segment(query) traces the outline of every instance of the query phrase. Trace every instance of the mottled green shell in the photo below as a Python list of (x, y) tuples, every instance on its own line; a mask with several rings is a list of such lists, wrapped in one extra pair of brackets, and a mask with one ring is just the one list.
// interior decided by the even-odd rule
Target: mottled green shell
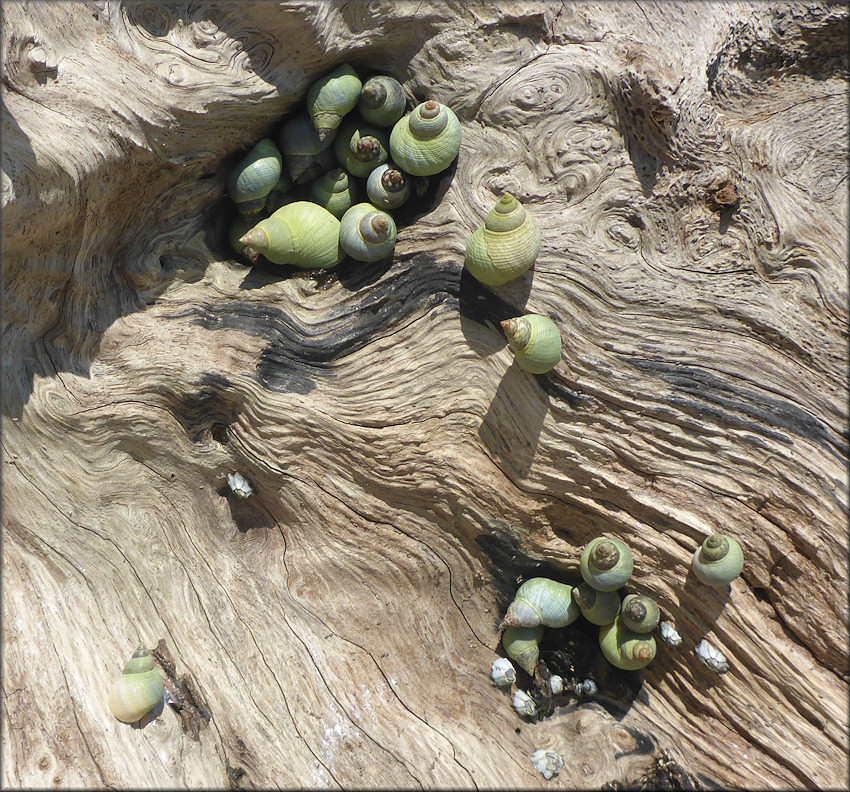
[(110, 687), (108, 695), (108, 706), (113, 715), (119, 720), (126, 723), (135, 723), (151, 711), (162, 701), (164, 690), (164, 681), (148, 651), (140, 647), (125, 664), (123, 674)]
[(600, 647), (605, 657), (610, 663), (618, 668), (626, 670), (635, 670), (645, 667), (654, 659), (657, 649), (655, 639), (651, 635), (634, 632), (625, 627), (620, 616), (611, 624), (600, 627), (599, 638)]
[(508, 626), (502, 636), (502, 641), (506, 654), (528, 673), (533, 674), (539, 660), (539, 643), (543, 635), (544, 630), (543, 626), (529, 627), (516, 627)]
[(277, 147), (270, 138), (265, 138), (256, 144), (248, 154), (231, 173), (228, 183), (228, 189), (231, 196), (237, 205), (265, 198), (278, 182), (280, 176), (282, 164), (282, 157)]
[(348, 119), (340, 129), (334, 144), (334, 149), (338, 162), (347, 172), (356, 177), (366, 178), (377, 167), (387, 161), (389, 157), (387, 136), (385, 131), (364, 123), (356, 118)]
[(383, 127), (393, 125), (404, 115), (406, 100), (402, 86), (398, 81), (391, 77), (382, 75), (369, 78), (363, 85), (358, 105), (358, 109), (364, 120), (373, 125)]
[(593, 624), (600, 626), (612, 623), (620, 611), (621, 604), (619, 594), (615, 591), (604, 592), (598, 591), (585, 582), (573, 589), (573, 597), (580, 608), (583, 616)]
[(561, 352), (561, 338), (559, 330), (552, 320), (543, 316), (531, 314), (506, 320), (501, 323), (518, 365), (525, 370), (537, 374), (546, 373), (555, 367), (560, 360)]
[(519, 587), (513, 601), (509, 606), (505, 617), (502, 622), (502, 626), (513, 626), (534, 627), (538, 625), (555, 628), (561, 628), (575, 621), (580, 614), (580, 609), (573, 600), (571, 586), (546, 578), (536, 577), (528, 580)]
[(324, 140), (332, 130), (339, 126), (344, 116), (356, 106), (361, 94), (362, 84), (356, 73), (350, 65), (343, 64), (329, 74), (319, 79), (310, 86), (307, 96), (307, 109), (320, 138)]
[[(582, 577), (587, 583), (598, 591), (613, 591), (623, 586), (631, 576), (633, 569), (633, 560), (631, 552), (627, 546), (616, 538), (598, 537), (586, 545), (582, 554), (580, 564)], [(613, 549), (613, 553), (604, 553), (608, 549)]]
[(330, 211), (336, 218), (341, 218), (350, 207), (355, 203), (358, 191), (355, 183), (343, 169), (337, 168), (330, 171), (311, 184), (308, 193), (310, 200)]
[(340, 229), (340, 244), (344, 251), (355, 260), (365, 262), (377, 261), (391, 255), (396, 241), (397, 231), (395, 223), (390, 215), (366, 202), (353, 205), (342, 217)]
[(386, 210), (398, 208), (407, 200), (410, 194), (411, 184), (410, 178), (406, 176), (391, 163), (384, 163), (373, 170), (369, 175), (367, 180), (366, 189), (369, 200), (377, 207)]
[(660, 620), (660, 610), (655, 600), (645, 595), (629, 594), (623, 600), (620, 615), (625, 627), (635, 633), (649, 633), (657, 627)]
[(461, 126), (454, 112), (446, 106), (432, 100), (419, 105), (409, 114), (400, 119), (393, 127), (390, 137), (390, 150), (393, 161), (405, 172), (418, 176), (426, 176), (433, 175), (447, 169), (459, 152), (462, 136)]
[(239, 240), (253, 255), (254, 260), (260, 253), (270, 261), (280, 265), (291, 265), (304, 269), (320, 269), (332, 267), (339, 263), (345, 255), (339, 245), (340, 221), (326, 209), (309, 201), (295, 201), (280, 208), (270, 217), (260, 222)]
[(711, 534), (697, 550), (694, 556), (693, 565), (694, 574), (704, 584), (715, 587), (723, 587), (739, 576), (742, 572), (744, 561), (742, 549), (736, 540), (723, 534)]
[(530, 212), (509, 193), (505, 193), (486, 217), (485, 224), (474, 232), (467, 246), (464, 265), (476, 279), (488, 286), (499, 286), (522, 275), (533, 265), (539, 253), (541, 244), (541, 231)]

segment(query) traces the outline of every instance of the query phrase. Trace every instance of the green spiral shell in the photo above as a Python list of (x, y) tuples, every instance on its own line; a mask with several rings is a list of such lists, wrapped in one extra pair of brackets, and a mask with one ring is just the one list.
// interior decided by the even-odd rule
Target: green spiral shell
[(742, 549), (736, 540), (723, 534), (711, 534), (696, 551), (693, 561), (693, 569), (696, 576), (702, 583), (715, 587), (723, 587), (739, 576), (742, 572), (744, 560)]
[(624, 585), (631, 576), (633, 569), (633, 560), (631, 552), (627, 546), (618, 539), (612, 538), (598, 537), (590, 542), (584, 549), (580, 562), (581, 574), (585, 581), (598, 591), (613, 591)]
[(125, 664), (122, 675), (110, 687), (108, 695), (108, 706), (113, 715), (119, 720), (126, 723), (135, 723), (156, 707), (163, 698), (164, 688), (164, 681), (149, 652), (141, 646)]
[(660, 620), (660, 610), (654, 599), (644, 595), (630, 594), (623, 599), (620, 615), (625, 627), (636, 633), (649, 633), (657, 627)]
[[(264, 138), (256, 144), (231, 173), (228, 182), (228, 191), (239, 209), (245, 214), (255, 213), (261, 209), (266, 197), (276, 185), (280, 176), (282, 164), (282, 157), (277, 147), (270, 138)], [(258, 207), (256, 203), (263, 199)]]
[[(322, 175), (316, 172), (320, 167), (323, 172), (332, 166), (333, 154), (321, 156), (332, 145), (337, 133), (337, 129), (328, 130), (324, 139), (320, 139), (311, 119), (308, 115), (302, 114), (286, 121), (282, 126), (280, 133), (280, 149), (284, 157), (285, 168), (293, 182), (300, 184)], [(331, 163), (324, 167), (325, 162)]]
[(281, 265), (291, 265), (304, 269), (322, 269), (336, 266), (345, 256), (339, 244), (340, 221), (326, 209), (314, 203), (305, 201), (296, 201), (283, 206), (268, 218), (260, 222), (238, 241), (249, 250), (247, 254), (254, 262), (261, 253), (271, 262)]
[(655, 656), (657, 648), (655, 640), (651, 635), (632, 632), (624, 625), (619, 615), (612, 624), (601, 626), (599, 634), (599, 641), (601, 650), (608, 661), (618, 668), (626, 670), (636, 670), (644, 667), (650, 663)]
[(509, 193), (505, 193), (486, 217), (485, 224), (474, 232), (467, 245), (465, 257), (465, 266), (476, 279), (488, 286), (499, 286), (522, 275), (534, 264), (541, 248), (541, 231), (530, 212)]
[(363, 85), (358, 105), (358, 109), (364, 120), (373, 125), (382, 127), (394, 125), (404, 114), (406, 103), (406, 98), (401, 84), (392, 77), (380, 75), (368, 79)]
[(361, 94), (362, 84), (354, 69), (349, 64), (343, 64), (311, 85), (307, 95), (308, 112), (320, 139), (325, 140), (330, 133), (339, 126), (344, 116), (356, 106)]
[(347, 210), (342, 218), (340, 228), (340, 244), (344, 251), (355, 260), (365, 262), (377, 261), (391, 255), (395, 244), (397, 232), (395, 223), (390, 215), (368, 203), (358, 203)]
[(365, 178), (377, 167), (389, 159), (387, 135), (384, 131), (353, 118), (347, 119), (340, 129), (334, 144), (334, 150), (339, 164), (352, 176)]
[(559, 330), (552, 320), (543, 316), (531, 314), (511, 319), (500, 322), (519, 367), (534, 374), (546, 373), (555, 367), (560, 360), (561, 352), (561, 338)]
[(369, 200), (376, 206), (385, 210), (395, 209), (402, 205), (408, 198), (410, 194), (410, 179), (400, 170), (396, 168), (393, 164), (388, 162), (376, 167), (369, 175), (367, 180), (366, 189)]
[(544, 577), (535, 577), (524, 582), (519, 588), (500, 626), (513, 626), (534, 627), (538, 625), (555, 628), (564, 627), (576, 620), (580, 614), (580, 609), (573, 600), (571, 586)]
[(462, 131), (460, 123), (453, 111), (445, 105), (429, 100), (418, 105), (413, 111), (396, 122), (390, 134), (390, 150), (393, 161), (404, 171), (414, 176), (430, 176), (447, 169), (458, 154), (461, 145)]
[(310, 200), (330, 211), (336, 218), (341, 218), (345, 213), (356, 201), (357, 189), (354, 182), (345, 171), (339, 168), (330, 171), (311, 184), (308, 192)]
[(533, 674), (539, 658), (539, 643), (543, 635), (544, 630), (543, 626), (529, 627), (516, 627), (508, 626), (502, 636), (502, 641), (506, 654), (528, 673)]
[(612, 623), (620, 611), (621, 604), (619, 594), (615, 591), (602, 592), (598, 591), (585, 582), (573, 589), (573, 598), (580, 608), (583, 616), (593, 624), (601, 626)]

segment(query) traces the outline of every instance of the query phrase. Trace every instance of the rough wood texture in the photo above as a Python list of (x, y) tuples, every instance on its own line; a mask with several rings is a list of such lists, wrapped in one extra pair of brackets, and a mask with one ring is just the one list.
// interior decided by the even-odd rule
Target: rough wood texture
[[(3, 3), (4, 405), (3, 783), (10, 786), (567, 787), (629, 783), (650, 772), (658, 750), (703, 785), (812, 788), (842, 786), (847, 773), (847, 8), (815, 3), (420, 3)], [(455, 109), (465, 129), (458, 167), (400, 236), (391, 265), (345, 265), (326, 289), (310, 276), (248, 267), (229, 259), (219, 227), (226, 174), (240, 155), (301, 101), (312, 78), (340, 60), (401, 78), (412, 98), (434, 97)], [(518, 578), (543, 561), (574, 582), (581, 545), (602, 531), (624, 537), (635, 553), (634, 589), (654, 595), (685, 638), (679, 651), (664, 647), (621, 709), (609, 703), (566, 704), (538, 724), (524, 725), (487, 675), (499, 641), (495, 627)], [(461, 272), (465, 242), (506, 187), (528, 204), (543, 229), (543, 250), (533, 272), (502, 288), (486, 290)], [(142, 730), (117, 723), (106, 710), (107, 685), (139, 642), (152, 648), (162, 639), (160, 658), (183, 718), (169, 708)], [(514, 366), (497, 322), (526, 311), (551, 315), (563, 331), (564, 359), (553, 373), (535, 378)], [(688, 572), (692, 552), (714, 529), (728, 531), (746, 548), (746, 570), (727, 593), (706, 589)], [(732, 671), (718, 677), (697, 662), (692, 648), (705, 636), (727, 655)], [(560, 751), (568, 765), (552, 783), (533, 770), (529, 757), (538, 747)], [(231, 470), (247, 476), (258, 495), (236, 502), (224, 485)]]

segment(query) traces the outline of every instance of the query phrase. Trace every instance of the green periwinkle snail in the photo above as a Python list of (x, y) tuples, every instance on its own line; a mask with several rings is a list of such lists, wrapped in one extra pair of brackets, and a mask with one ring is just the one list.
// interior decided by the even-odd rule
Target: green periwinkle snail
[(656, 602), (648, 596), (635, 594), (630, 594), (623, 598), (620, 616), (625, 627), (636, 633), (648, 633), (652, 631), (658, 626), (660, 619), (660, 610)]
[(228, 190), (241, 214), (246, 216), (257, 214), (264, 206), (268, 195), (278, 182), (281, 173), (282, 161), (280, 151), (271, 139), (265, 137), (255, 145), (248, 154), (237, 166), (231, 174), (228, 183)]
[(612, 623), (620, 611), (621, 603), (619, 594), (615, 591), (598, 591), (587, 583), (584, 582), (572, 590), (573, 599), (579, 607), (583, 616), (591, 623), (600, 626)]
[(560, 360), (562, 343), (559, 329), (551, 319), (539, 315), (530, 314), (505, 320), (501, 324), (518, 365), (529, 373), (542, 374), (552, 370)]
[(362, 83), (353, 68), (349, 64), (344, 64), (313, 83), (308, 90), (307, 99), (308, 112), (312, 120), (320, 140), (324, 141), (332, 131), (339, 126), (344, 116), (354, 109), (360, 98)]
[(633, 560), (631, 552), (627, 546), (618, 539), (600, 537), (593, 540), (585, 547), (580, 560), (581, 575), (588, 584), (598, 591), (606, 592), (615, 590), (623, 586), (630, 579), (633, 569)]
[(392, 77), (380, 75), (368, 79), (363, 85), (357, 107), (364, 120), (370, 124), (381, 127), (394, 125), (404, 114), (406, 106), (406, 98), (401, 84)]
[(396, 122), (391, 131), (389, 142), (392, 159), (402, 170), (416, 176), (430, 176), (447, 169), (459, 152), (462, 135), (460, 123), (454, 112), (447, 106), (433, 100), (428, 100), (418, 105), (413, 111)]
[(325, 174), (310, 185), (309, 194), (310, 200), (326, 209), (340, 220), (347, 210), (356, 202), (357, 194), (357, 188), (352, 178), (341, 168), (335, 168)]
[(342, 217), (339, 238), (341, 247), (353, 259), (366, 262), (377, 261), (387, 256), (392, 252), (396, 239), (396, 226), (390, 215), (368, 203), (359, 203), (348, 209)]
[(108, 694), (108, 706), (112, 714), (120, 721), (127, 723), (135, 723), (153, 710), (163, 698), (164, 688), (164, 681), (160, 672), (156, 667), (150, 652), (143, 647), (139, 647), (125, 664), (122, 675), (111, 684)]
[(645, 633), (638, 633), (631, 630), (623, 623), (622, 616), (618, 616), (611, 624), (600, 627), (599, 639), (600, 647), (605, 657), (612, 665), (625, 670), (637, 670), (646, 666), (654, 659), (656, 652), (656, 643), (654, 637)]
[(539, 643), (543, 635), (544, 630), (543, 626), (539, 625), (534, 627), (508, 626), (502, 636), (502, 641), (506, 654), (528, 673), (533, 674), (539, 658)]
[(516, 627), (535, 627), (539, 625), (556, 628), (564, 627), (576, 620), (580, 614), (580, 609), (573, 599), (571, 586), (544, 577), (535, 577), (526, 581), (520, 586), (501, 623), (500, 628), (511, 626)]
[(693, 566), (693, 571), (698, 580), (707, 585), (714, 587), (724, 587), (741, 574), (744, 562), (742, 549), (736, 540), (723, 534), (711, 534), (694, 553)]

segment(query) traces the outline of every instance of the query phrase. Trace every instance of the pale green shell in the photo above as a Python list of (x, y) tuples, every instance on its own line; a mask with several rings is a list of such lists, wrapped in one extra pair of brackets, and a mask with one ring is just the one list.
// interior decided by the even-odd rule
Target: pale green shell
[(715, 587), (723, 587), (739, 576), (742, 572), (744, 561), (742, 549), (736, 540), (723, 534), (711, 534), (696, 551), (693, 562), (693, 569), (696, 576), (702, 583)]
[(612, 665), (625, 670), (636, 670), (644, 667), (650, 663), (655, 656), (657, 648), (654, 637), (647, 634), (636, 633), (628, 629), (623, 623), (619, 615), (613, 623), (600, 627), (599, 638), (600, 647), (605, 657)]
[(509, 193), (505, 193), (486, 217), (485, 224), (474, 232), (466, 248), (465, 265), (474, 277), (486, 286), (499, 286), (522, 275), (533, 265), (539, 253), (541, 244), (541, 231), (530, 212)]
[(291, 265), (304, 269), (320, 269), (332, 267), (339, 263), (345, 255), (339, 245), (340, 221), (327, 210), (315, 203), (304, 201), (295, 201), (280, 208), (270, 217), (260, 222), (239, 240), (249, 251), (248, 255), (254, 262), (260, 253), (273, 263), (281, 265)]
[(572, 598), (572, 587), (547, 578), (536, 577), (528, 580), (520, 586), (500, 626), (513, 626), (534, 627), (538, 625), (555, 628), (560, 628), (568, 625), (577, 619), (581, 611)]
[(356, 106), (360, 96), (362, 84), (356, 73), (350, 65), (344, 64), (310, 85), (307, 96), (307, 109), (321, 140), (326, 139), (330, 132), (339, 126), (343, 117)]
[(585, 582), (573, 589), (573, 598), (580, 608), (583, 616), (591, 623), (599, 626), (612, 623), (620, 611), (621, 604), (619, 594), (615, 591), (602, 592), (598, 591)]
[(631, 576), (633, 569), (633, 560), (631, 552), (627, 546), (619, 540), (614, 538), (598, 537), (590, 542), (584, 549), (581, 558), (580, 565), (582, 577), (587, 583), (598, 591), (614, 591), (624, 585)]
[(400, 170), (391, 163), (384, 163), (373, 170), (369, 175), (366, 185), (366, 190), (370, 201), (376, 206), (385, 210), (395, 209), (402, 205), (408, 198), (410, 194), (410, 179)]
[[(229, 193), (242, 212), (245, 203), (253, 203), (266, 197), (276, 185), (280, 176), (282, 164), (282, 157), (277, 147), (271, 139), (265, 138), (256, 144), (248, 154), (231, 173), (228, 182)], [(253, 211), (259, 211), (261, 205)]]
[(519, 366), (525, 370), (537, 374), (546, 373), (555, 367), (560, 360), (561, 352), (561, 338), (559, 330), (553, 321), (541, 315), (530, 314), (521, 317), (504, 320), (501, 324)]
[(340, 228), (340, 244), (344, 251), (355, 260), (365, 262), (379, 261), (392, 253), (396, 240), (397, 232), (395, 223), (390, 215), (368, 203), (358, 203), (347, 210), (342, 218)]
[(355, 183), (343, 169), (337, 168), (330, 171), (311, 184), (308, 192), (310, 200), (330, 211), (336, 218), (341, 218), (350, 207), (355, 203), (357, 196), (357, 189)]
[(533, 674), (539, 658), (539, 643), (543, 635), (544, 630), (543, 626), (529, 627), (516, 627), (508, 626), (502, 636), (502, 641), (506, 654), (528, 673)]
[(301, 184), (313, 180), (333, 166), (335, 159), (331, 152), (322, 156), (330, 147), (337, 134), (337, 129), (330, 130), (324, 140), (320, 140), (311, 118), (307, 115), (299, 115), (283, 124), (280, 135), (280, 144), (284, 159), (285, 168), (293, 182)]
[(620, 616), (625, 627), (633, 632), (640, 633), (649, 633), (657, 627), (660, 620), (660, 610), (655, 600), (645, 595), (630, 594), (623, 598)]
[(356, 177), (366, 178), (377, 167), (389, 159), (387, 135), (384, 131), (361, 122), (356, 119), (348, 119), (340, 129), (334, 144), (334, 149), (338, 162), (347, 172)]
[(111, 685), (108, 695), (108, 706), (113, 715), (119, 720), (126, 723), (135, 723), (156, 707), (163, 698), (164, 688), (164, 681), (148, 651), (140, 647), (126, 663), (122, 675)]
[(433, 175), (447, 169), (459, 152), (462, 136), (462, 131), (460, 123), (453, 111), (445, 105), (430, 100), (419, 105), (409, 114), (400, 119), (393, 127), (390, 137), (390, 150), (393, 161), (405, 172), (418, 176), (426, 176)]
[(358, 105), (358, 109), (364, 120), (371, 124), (382, 127), (394, 125), (404, 114), (406, 103), (406, 98), (401, 84), (392, 77), (382, 75), (369, 78), (363, 85)]

